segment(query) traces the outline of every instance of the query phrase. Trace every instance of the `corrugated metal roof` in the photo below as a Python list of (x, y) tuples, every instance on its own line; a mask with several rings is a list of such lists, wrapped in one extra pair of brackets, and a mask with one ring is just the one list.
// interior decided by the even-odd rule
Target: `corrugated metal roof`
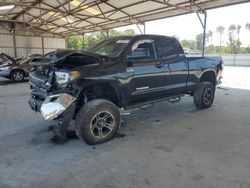
[(15, 7), (9, 10), (0, 10), (0, 21), (7, 21), (23, 23), (25, 27), (45, 30), (47, 32), (53, 33), (62, 36), (67, 36), (73, 34), (78, 34), (108, 29), (121, 26), (133, 24), (141, 24), (148, 21), (195, 12), (201, 12), (208, 9), (235, 4), (240, 3), (249, 2), (249, 0), (95, 0), (97, 1), (89, 0), (0, 0), (0, 7), (6, 5), (15, 5)]

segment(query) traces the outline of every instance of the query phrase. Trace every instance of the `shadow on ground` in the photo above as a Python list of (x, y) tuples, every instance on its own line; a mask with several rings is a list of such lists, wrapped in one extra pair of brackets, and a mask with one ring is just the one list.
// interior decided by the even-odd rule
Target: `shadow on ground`
[(17, 84), (24, 83), (28, 82), (28, 79), (26, 79), (22, 81), (18, 82), (10, 80), (6, 80), (8, 79), (4, 80), (0, 80), (0, 86), (11, 85)]

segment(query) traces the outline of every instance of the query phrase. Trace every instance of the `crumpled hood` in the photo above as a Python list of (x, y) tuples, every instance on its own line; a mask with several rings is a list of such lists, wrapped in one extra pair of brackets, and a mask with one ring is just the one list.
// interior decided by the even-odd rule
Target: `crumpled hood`
[(11, 66), (11, 64), (9, 63), (2, 63), (4, 64), (0, 64), (0, 68)]
[(63, 62), (64, 62), (67, 57), (75, 55), (80, 55), (89, 57), (99, 62), (105, 61), (105, 57), (102, 56), (98, 54), (86, 52), (87, 51), (83, 51), (68, 49), (59, 49), (57, 50), (52, 52), (48, 54), (47, 54), (40, 58), (36, 58), (36, 61), (31, 61), (31, 63), (29, 64), (36, 66), (54, 66), (58, 65)]

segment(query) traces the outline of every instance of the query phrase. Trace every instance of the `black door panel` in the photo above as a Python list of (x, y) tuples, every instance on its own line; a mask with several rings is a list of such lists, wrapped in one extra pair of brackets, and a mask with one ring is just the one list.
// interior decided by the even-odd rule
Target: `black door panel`
[(176, 58), (175, 60), (170, 62), (166, 61), (165, 62), (165, 83), (166, 93), (169, 94), (182, 92), (186, 89), (186, 85), (188, 74), (188, 65), (185, 59), (186, 58)]
[[(158, 98), (162, 97), (163, 94), (164, 96), (164, 65), (162, 64), (157, 60), (148, 60), (146, 61), (135, 61), (133, 62), (133, 66), (128, 68), (129, 72), (125, 73), (130, 76), (129, 77), (127, 85), (127, 93), (129, 105), (135, 104), (137, 103), (144, 102), (150, 99)], [(131, 69), (133, 69), (133, 73), (132, 74)], [(162, 65), (159, 67), (160, 63)]]
[(158, 56), (161, 61), (162, 64), (164, 64), (165, 76), (164, 86), (166, 93), (166, 95), (171, 95), (181, 93), (181, 92), (185, 91), (188, 74), (188, 65), (186, 62), (186, 58), (184, 55), (183, 49), (180, 46), (177, 40), (172, 38), (158, 38), (158, 40), (156, 40)]
[(129, 77), (127, 84), (127, 99), (128, 105), (133, 105), (137, 103), (145, 102), (149, 100), (153, 100), (153, 99), (162, 97), (164, 94), (164, 65), (161, 61), (157, 60), (157, 55), (155, 49), (155, 44), (153, 38), (145, 38), (145, 39), (134, 41), (131, 47), (131, 51), (128, 54), (127, 72), (126, 73)]

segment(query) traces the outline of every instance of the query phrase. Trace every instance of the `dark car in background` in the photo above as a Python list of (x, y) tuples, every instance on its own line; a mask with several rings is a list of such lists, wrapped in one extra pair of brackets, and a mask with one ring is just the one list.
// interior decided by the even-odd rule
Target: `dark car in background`
[(0, 77), (2, 77), (13, 80), (18, 82), (23, 80), (26, 77), (28, 77), (29, 73), (33, 66), (29, 64), (31, 63), (30, 62), (41, 56), (36, 55), (32, 55), (22, 59), (18, 61), (15, 59), (7, 55), (8, 54), (1, 53), (0, 56)]

